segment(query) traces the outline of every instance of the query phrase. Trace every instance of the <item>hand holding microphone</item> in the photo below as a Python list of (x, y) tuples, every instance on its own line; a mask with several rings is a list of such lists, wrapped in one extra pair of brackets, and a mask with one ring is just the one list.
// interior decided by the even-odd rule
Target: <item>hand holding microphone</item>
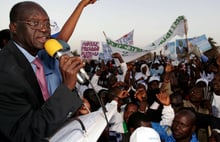
[(62, 74), (63, 83), (71, 90), (73, 90), (76, 84), (77, 80), (77, 76), (80, 71), (81, 67), (82, 69), (84, 65), (80, 58), (81, 57), (69, 57), (68, 55), (65, 55), (61, 56), (59, 60), (60, 60), (60, 64), (59, 65), (61, 74)]
[[(74, 57), (70, 50), (69, 46), (65, 41), (53, 39), (49, 39), (45, 44), (45, 49), (47, 52), (51, 57), (54, 57), (60, 60), (60, 67), (64, 82), (68, 83), (66, 84), (70, 84), (71, 80), (75, 78), (76, 81), (76, 77), (79, 83), (85, 83), (86, 80), (89, 80), (89, 78), (87, 74), (83, 68), (84, 65), (80, 58), (81, 57)], [(73, 82), (71, 86), (74, 84), (74, 80), (71, 82)]]

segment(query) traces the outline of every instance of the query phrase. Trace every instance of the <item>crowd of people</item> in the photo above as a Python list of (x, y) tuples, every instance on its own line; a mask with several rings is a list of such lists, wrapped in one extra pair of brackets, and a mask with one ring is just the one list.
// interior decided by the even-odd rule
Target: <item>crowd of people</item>
[[(90, 72), (91, 79), (90, 83), (92, 83), (96, 92), (102, 92), (99, 97), (103, 98), (103, 92), (120, 87), (121, 90), (126, 91), (129, 95), (120, 101), (118, 112), (121, 113), (116, 124), (121, 126), (120, 130), (118, 125), (114, 132), (115, 134), (109, 136), (116, 138), (112, 141), (128, 141), (128, 137), (137, 127), (146, 126), (151, 127), (159, 133), (161, 141), (198, 141), (202, 142), (219, 141), (219, 124), (220, 120), (219, 113), (219, 83), (219, 62), (220, 56), (213, 57), (206, 62), (199, 57), (192, 53), (188, 55), (185, 59), (181, 59), (178, 65), (173, 65), (171, 61), (162, 54), (158, 55), (154, 54), (154, 58), (151, 60), (141, 60), (128, 63), (125, 63), (119, 53), (113, 53), (112, 57), (116, 58), (120, 61), (120, 65), (114, 64), (114, 59), (109, 61), (106, 63), (102, 62), (90, 63), (86, 66), (87, 72)], [(161, 98), (166, 99), (160, 96), (169, 97), (166, 104)], [(171, 107), (171, 110), (167, 110), (167, 106)], [(86, 87), (91, 89), (90, 84)], [(119, 140), (118, 135), (122, 135)], [(78, 90), (84, 91), (85, 88)], [(180, 117), (176, 114), (181, 114)], [(125, 130), (124, 126), (127, 126)]]
[[(207, 56), (208, 60), (204, 60), (199, 56), (190, 50), (183, 56), (178, 56), (179, 64), (173, 64), (171, 60), (160, 52), (160, 54), (154, 53), (154, 57), (148, 60), (142, 59), (127, 63), (119, 53), (112, 53), (112, 59), (107, 61), (101, 60), (93, 60), (84, 62), (77, 56), (72, 57), (63, 55), (59, 60), (50, 57), (44, 50), (44, 43), (51, 38), (50, 24), (50, 20), (45, 10), (38, 4), (34, 2), (26, 1), (15, 4), (10, 11), (10, 21), (9, 30), (1, 30), (0, 73), (0, 135), (1, 141), (10, 142), (37, 142), (44, 141), (50, 137), (70, 119), (101, 110), (102, 106), (112, 102), (117, 103), (117, 111), (110, 120), (100, 136), (97, 140), (99, 142), (107, 141), (112, 142), (141, 142), (145, 141), (160, 142), (216, 142), (220, 141), (220, 52), (216, 50), (215, 56)], [(74, 31), (77, 22), (83, 10), (87, 5), (95, 3), (97, 0), (81, 0), (62, 28), (56, 39), (62, 40), (67, 42)], [(36, 59), (40, 60), (43, 68), (46, 84), (42, 85), (38, 78), (37, 72), (38, 66), (34, 63)], [(89, 79), (84, 83), (77, 82), (77, 75), (82, 67), (88, 73)], [(46, 87), (47, 93), (42, 89), (42, 86)], [(119, 64), (115, 63), (115, 59), (119, 60)], [(213, 43), (209, 42), (215, 48)]]

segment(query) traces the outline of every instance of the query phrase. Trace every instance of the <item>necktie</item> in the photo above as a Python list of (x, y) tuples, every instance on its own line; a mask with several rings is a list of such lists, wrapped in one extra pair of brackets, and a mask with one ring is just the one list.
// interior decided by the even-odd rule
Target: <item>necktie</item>
[(49, 94), (46, 81), (45, 77), (44, 72), (43, 66), (39, 58), (34, 58), (36, 59), (32, 62), (36, 65), (36, 76), (42, 92), (44, 100), (47, 100), (49, 98)]

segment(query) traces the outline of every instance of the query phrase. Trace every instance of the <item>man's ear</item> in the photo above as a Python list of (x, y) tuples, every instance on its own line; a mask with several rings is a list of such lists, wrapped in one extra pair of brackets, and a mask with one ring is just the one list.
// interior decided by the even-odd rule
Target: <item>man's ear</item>
[(10, 23), (9, 25), (10, 31), (13, 33), (11, 34), (16, 34), (16, 23), (12, 22), (14, 23)]

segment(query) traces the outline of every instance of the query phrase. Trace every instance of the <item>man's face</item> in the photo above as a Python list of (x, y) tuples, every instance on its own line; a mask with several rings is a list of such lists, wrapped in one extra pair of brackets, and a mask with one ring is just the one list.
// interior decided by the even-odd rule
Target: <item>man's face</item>
[(124, 113), (124, 119), (127, 123), (128, 121), (128, 120), (132, 113), (133, 114), (135, 111), (136, 113), (138, 109), (137, 105), (133, 104), (127, 104), (130, 106), (127, 106), (127, 109)]
[(155, 90), (159, 88), (159, 82), (157, 81), (151, 81), (153, 82), (149, 83), (149, 87), (151, 90)]
[(83, 103), (81, 107), (79, 109), (79, 114), (82, 115), (88, 114), (91, 110), (91, 107), (89, 101), (87, 99), (83, 98)]
[(14, 34), (13, 35), (14, 40), (20, 45), (27, 50), (30, 54), (35, 55), (40, 49), (44, 48), (44, 44), (50, 37), (50, 23), (49, 18), (46, 12), (40, 7), (36, 5), (31, 5), (29, 10), (24, 10), (23, 14), (19, 17), (18, 18), (14, 25), (15, 25), (16, 33)]
[(171, 104), (174, 110), (174, 112), (176, 112), (183, 107), (183, 100), (179, 98), (175, 97), (177, 98), (174, 97), (172, 98), (170, 98)]
[(204, 97), (203, 96), (203, 89), (198, 87), (193, 88), (192, 90), (190, 90), (189, 94), (189, 98), (191, 102), (201, 102), (202, 101)]
[(214, 77), (213, 81), (212, 79), (212, 84), (213, 90), (215, 94), (220, 96), (220, 74), (216, 74)]
[(192, 122), (188, 116), (183, 114), (179, 114), (177, 113), (173, 121), (172, 128), (173, 135), (176, 140), (181, 140), (189, 138), (191, 138), (192, 134), (194, 131), (194, 125), (192, 125)]

